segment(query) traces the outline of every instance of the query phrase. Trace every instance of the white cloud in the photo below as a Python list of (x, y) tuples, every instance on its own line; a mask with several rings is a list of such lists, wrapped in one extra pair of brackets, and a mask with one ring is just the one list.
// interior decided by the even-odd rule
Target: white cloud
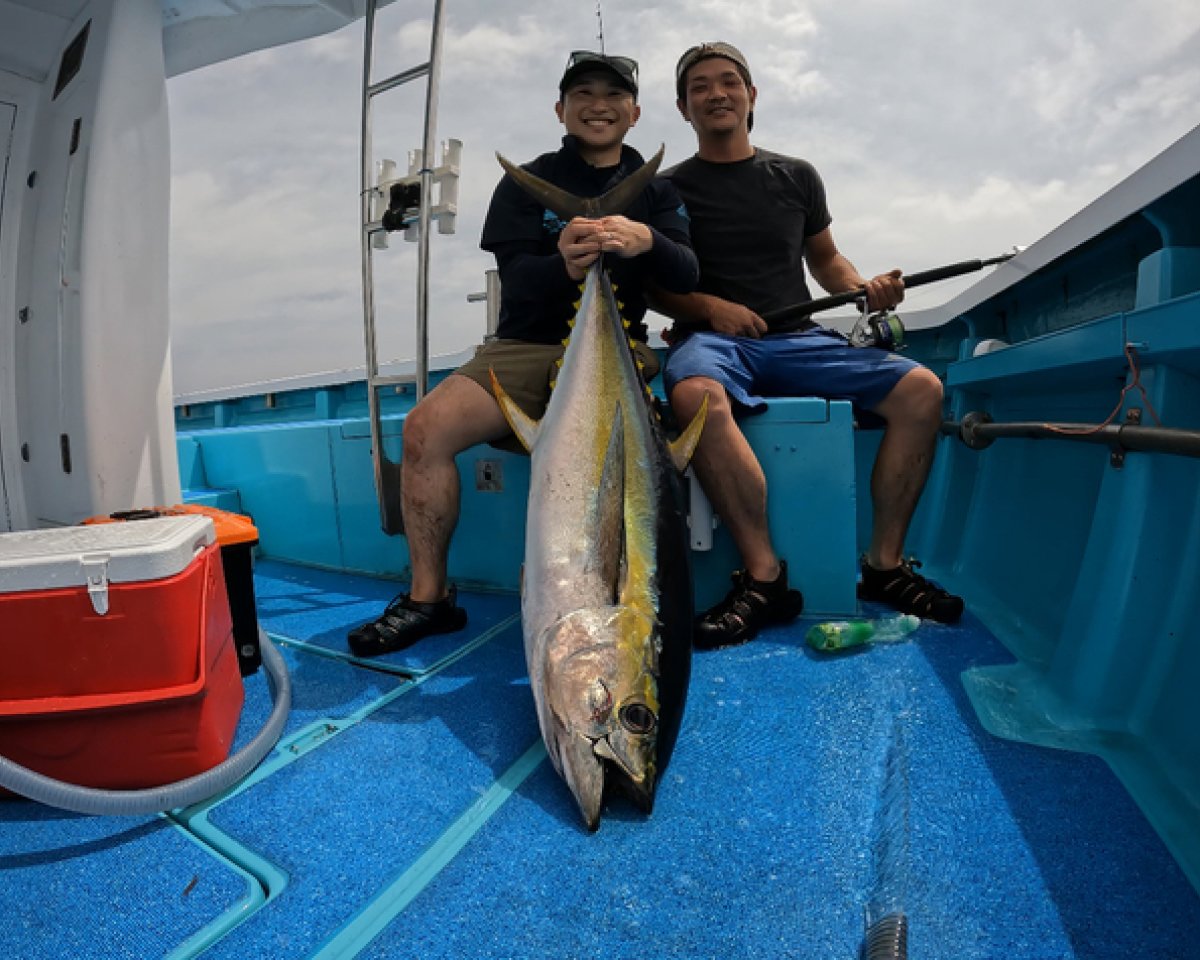
[(1077, 27), (1063, 43), (1054, 38), (1055, 49), (1048, 55), (1035, 60), (1017, 79), (1016, 94), (1027, 98), (1037, 115), (1046, 123), (1057, 123), (1088, 104), (1103, 78), (1103, 65), (1096, 46)]
[[(1036, 21), (1003, 6), (932, 0), (917, 5), (846, 0), (658, 0), (604, 0), (606, 48), (640, 59), (643, 115), (629, 142), (648, 153), (664, 142), (672, 163), (695, 151), (693, 135), (675, 111), (673, 69), (678, 54), (695, 42), (724, 38), (749, 56), (760, 97), (755, 138), (764, 147), (812, 159), (827, 182), (838, 245), (864, 271), (926, 268), (1035, 241), (1200, 122), (1200, 7), (1191, 0), (1065, 0), (1036, 6)], [(172, 304), (177, 384), (183, 390), (256, 380), (261, 370), (302, 373), (362, 363), (357, 219), (360, 25), (329, 36), (244, 57), (171, 80), (173, 154)], [(551, 112), (567, 51), (596, 45), (595, 4), (576, 0), (545, 0), (534, 10), (520, 0), (461, 0), (448, 6), (438, 135), (465, 141), (457, 234), (434, 239), (431, 332), (433, 353), (453, 352), (480, 340), (483, 306), (465, 303), (492, 262), (477, 246), (483, 216), (498, 174), (494, 150), (523, 161), (555, 147), (562, 130)], [(376, 258), (383, 356), (412, 355), (414, 247), (398, 241)], [(418, 5), (394, 4), (383, 11), (377, 67), (380, 74), (413, 65), (428, 55), (428, 21), (403, 21)], [(419, 142), (419, 83), (380, 104), (375, 128), (379, 153), (398, 157)], [(940, 302), (954, 286), (932, 285), (909, 298), (918, 306)], [(217, 338), (236, 345), (219, 366), (212, 351)]]
[(898, 214), (908, 215), (919, 209), (923, 214), (950, 224), (980, 221), (997, 222), (1007, 220), (1028, 218), (1032, 212), (1056, 204), (1066, 193), (1066, 185), (1062, 180), (1056, 179), (1043, 184), (1020, 183), (997, 176), (987, 176), (969, 194), (957, 195), (945, 191), (929, 192), (923, 189), (920, 195), (899, 196), (892, 205)]
[(550, 24), (537, 18), (526, 16), (518, 18), (514, 28), (506, 29), (498, 24), (476, 23), (462, 33), (452, 29), (447, 35), (445, 42), (455, 48), (454, 69), (474, 73), (484, 73), (494, 76), (511, 71), (517, 71), (534, 60), (547, 56), (556, 63), (565, 58), (564, 42), (559, 31), (552, 28)]
[(1190, 67), (1177, 74), (1152, 73), (1136, 79), (1131, 87), (1118, 91), (1110, 103), (1102, 102), (1096, 105), (1096, 113), (1101, 123), (1110, 130), (1146, 122), (1169, 121), (1188, 114), (1200, 96), (1200, 68)]
[(314, 60), (325, 61), (337, 64), (352, 64), (359, 68), (362, 61), (363, 46), (361, 35), (355, 30), (344, 30), (336, 33), (319, 36), (307, 42), (307, 51)]

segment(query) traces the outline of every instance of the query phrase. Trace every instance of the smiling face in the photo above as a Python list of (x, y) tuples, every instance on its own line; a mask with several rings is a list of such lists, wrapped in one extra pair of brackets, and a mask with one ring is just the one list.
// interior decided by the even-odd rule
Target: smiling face
[(748, 118), (755, 105), (756, 88), (747, 84), (737, 64), (727, 58), (718, 56), (703, 59), (688, 69), (684, 84), (684, 98), (676, 103), (682, 115), (692, 125), (700, 140), (748, 137)]
[(640, 118), (640, 110), (631, 91), (618, 82), (612, 73), (602, 70), (582, 74), (572, 81), (555, 107), (557, 116), (570, 134), (577, 138), (581, 152), (588, 161), (597, 166), (615, 165), (620, 159), (620, 148), (628, 131)]

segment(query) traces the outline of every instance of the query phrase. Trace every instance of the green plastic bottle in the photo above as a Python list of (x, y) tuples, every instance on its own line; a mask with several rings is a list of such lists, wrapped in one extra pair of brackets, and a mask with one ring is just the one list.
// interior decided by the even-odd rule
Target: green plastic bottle
[(815, 625), (806, 633), (806, 641), (813, 649), (823, 652), (837, 651), (876, 642), (894, 642), (902, 640), (920, 625), (921, 619), (908, 613), (899, 616), (877, 620), (860, 619), (847, 621), (832, 621)]

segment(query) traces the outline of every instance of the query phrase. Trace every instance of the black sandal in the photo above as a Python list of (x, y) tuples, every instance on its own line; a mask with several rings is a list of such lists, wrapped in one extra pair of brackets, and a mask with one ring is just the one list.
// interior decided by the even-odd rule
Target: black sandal
[(901, 612), (947, 624), (956, 623), (964, 611), (964, 601), (916, 572), (913, 567), (920, 567), (920, 562), (912, 559), (902, 561), (898, 567), (884, 571), (877, 570), (864, 559), (862, 563), (862, 579), (856, 592), (860, 599), (884, 602)]
[(390, 602), (381, 616), (350, 631), (347, 638), (349, 647), (354, 654), (360, 657), (372, 657), (405, 649), (425, 637), (433, 634), (453, 632), (462, 629), (467, 623), (467, 612), (456, 605), (456, 588), (452, 584), (446, 598), (436, 602), (414, 602), (408, 594), (401, 594)]
[(749, 641), (765, 626), (790, 622), (800, 615), (803, 608), (803, 597), (799, 591), (788, 588), (786, 562), (780, 561), (780, 575), (772, 582), (755, 581), (746, 570), (735, 571), (732, 577), (734, 587), (723, 600), (697, 619), (694, 631), (693, 646), (698, 649), (709, 650), (741, 644)]

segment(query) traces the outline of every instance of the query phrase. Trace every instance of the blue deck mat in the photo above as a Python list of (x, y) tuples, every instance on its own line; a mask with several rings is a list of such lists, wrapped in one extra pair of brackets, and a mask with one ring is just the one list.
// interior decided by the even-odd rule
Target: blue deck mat
[(746, 647), (697, 656), (687, 721), (652, 818), (647, 820), (619, 802), (609, 809), (596, 836), (584, 832), (564, 786), (545, 762), (462, 851), (361, 955), (365, 957), (633, 957), (854, 958), (862, 941), (864, 904), (873, 874), (870, 836), (893, 719), (900, 712), (908, 756), (911, 814), (905, 905), (910, 918), (910, 955), (921, 960), (1126, 960), (1137, 957), (1189, 960), (1200, 955), (1200, 899), (1107, 767), (1095, 758), (998, 741), (981, 731), (957, 678), (965, 667), (1008, 658), (977, 623), (954, 629), (925, 624), (914, 642), (833, 657), (815, 655), (799, 644), (804, 630), (772, 631)]
[[(398, 868), (414, 860), (537, 739), (518, 626), (514, 623), (498, 635), (248, 790), (215, 807), (208, 816), (213, 824), (285, 871), (290, 879), (282, 895), (204, 954), (205, 958), (304, 957), (383, 885)], [(372, 672), (308, 654), (308, 658), (355, 673)]]
[[(255, 583), (260, 622), (269, 631), (349, 656), (346, 638), (349, 629), (379, 616), (388, 602), (407, 587), (406, 583), (363, 576), (352, 576), (266, 560), (256, 563)], [(513, 594), (463, 593), (459, 597), (459, 603), (468, 613), (467, 635), (476, 636), (519, 613), (519, 600)], [(376, 662), (414, 674), (424, 672), (458, 649), (463, 642), (463, 633), (431, 636), (410, 649), (379, 657)]]
[(145, 959), (164, 955), (163, 944), (171, 947), (197, 932), (216, 916), (238, 905), (247, 895), (247, 880), (163, 818), (102, 818), (63, 813), (26, 801), (0, 801), (0, 952), (0, 956), (23, 960), (63, 960), (67, 958)]
[[(378, 671), (355, 669), (347, 661), (304, 653), (288, 645), (285, 637), (276, 637), (285, 641), (276, 645), (284, 660), (292, 684), (292, 703), (281, 741), (285, 742), (295, 733), (325, 720), (337, 721), (352, 718), (404, 684), (406, 679)], [(235, 748), (254, 735), (266, 722), (272, 706), (265, 670), (245, 679), (246, 700), (239, 724)]]
[[(92, 818), (53, 810), (24, 800), (0, 801), (0, 914), (8, 921), (0, 927), (0, 956), (34, 960), (72, 958), (158, 958), (231, 910), (244, 910), (251, 897), (251, 880), (164, 818), (155, 817)], [(293, 701), (283, 739), (322, 720), (350, 717), (403, 685), (398, 678), (280, 647), (293, 684)], [(258, 732), (271, 709), (270, 692), (262, 671), (245, 680), (245, 703), (235, 739), (236, 750)]]
[[(489, 958), (680, 956), (850, 960), (858, 955), (864, 904), (874, 873), (869, 831), (877, 813), (888, 744), (900, 716), (909, 783), (910, 833), (903, 877), (912, 956), (921, 960), (1196, 960), (1200, 955), (1200, 899), (1105, 764), (1093, 757), (996, 740), (980, 728), (959, 679), (962, 669), (1010, 659), (976, 620), (954, 629), (924, 624), (911, 642), (829, 657), (815, 654), (801, 644), (806, 623), (770, 632), (746, 647), (698, 655), (684, 728), (654, 814), (648, 819), (618, 799), (608, 806), (598, 834), (586, 834), (565, 784), (529, 748), (539, 742), (512, 596), (467, 596), (473, 624), (419, 661), (431, 671), (412, 683), (348, 659), (282, 646), (296, 695), (284, 744), (246, 787), (209, 810), (207, 822), (288, 875), (271, 900), (201, 955), (205, 958), (306, 957), (353, 934), (364, 957)], [(76, 817), (15, 801), (0, 804), (0, 951), (12, 957), (159, 957), (245, 900), (248, 880), (166, 821)], [(278, 634), (340, 650), (342, 627), (369, 617), (396, 591), (393, 583), (264, 564), (256, 576), (266, 625)], [(238, 742), (249, 738), (270, 709), (262, 674), (250, 678)], [(464, 813), (482, 812), (457, 838)]]

